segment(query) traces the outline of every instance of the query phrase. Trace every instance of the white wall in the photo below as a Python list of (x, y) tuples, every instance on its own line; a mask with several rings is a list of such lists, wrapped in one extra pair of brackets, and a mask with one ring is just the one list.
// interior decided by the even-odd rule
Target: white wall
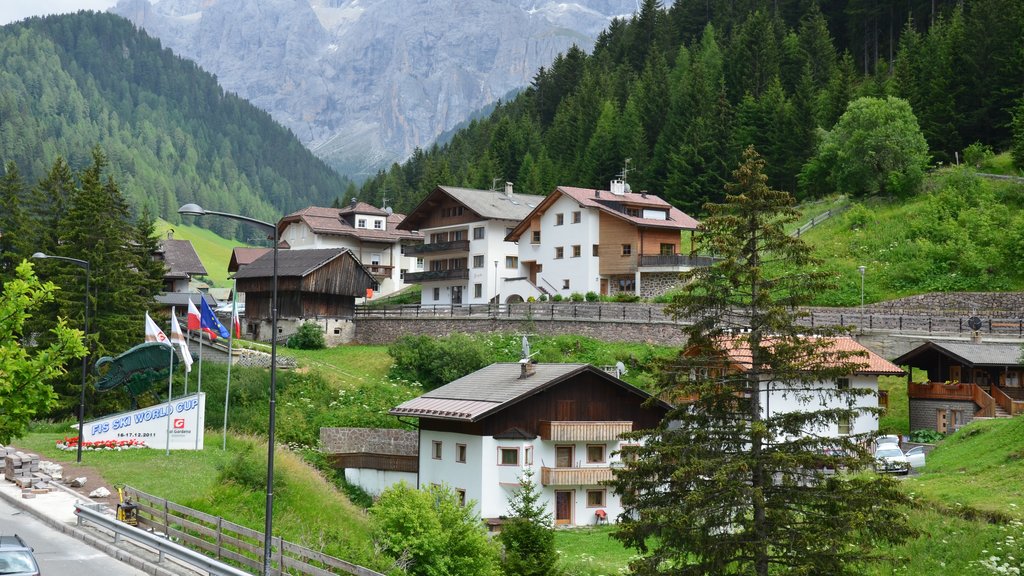
[[(797, 411), (815, 411), (824, 409), (845, 407), (845, 401), (824, 392), (804, 392), (800, 394), (783, 390), (773, 390), (769, 392), (762, 392), (762, 406), (768, 415)], [(872, 393), (857, 397), (855, 407), (878, 407), (877, 384), (877, 376), (854, 375), (849, 378), (851, 388), (861, 388), (871, 390)], [(871, 414), (862, 414), (851, 423), (851, 434), (860, 434), (878, 431), (878, 417)], [(832, 423), (828, 428), (822, 427), (806, 431), (810, 434), (835, 437), (839, 435), (838, 426)], [(835, 390), (835, 382), (828, 382), (806, 388), (821, 388), (825, 390)], [(776, 383), (773, 387), (779, 387)]]
[[(541, 240), (539, 244), (532, 244), (532, 232), (528, 231), (519, 239), (520, 260), (533, 260), (542, 266), (542, 270), (537, 276), (537, 285), (549, 292), (568, 296), (575, 292), (585, 294), (590, 291), (600, 292), (599, 258), (593, 256), (592, 246), (599, 243), (599, 213), (595, 210), (581, 207), (573, 198), (562, 195), (540, 218)], [(581, 222), (573, 223), (572, 214), (577, 211), (581, 212)], [(573, 245), (580, 245), (580, 257), (572, 257)], [(563, 258), (555, 259), (556, 247), (563, 247)], [(563, 215), (563, 225), (556, 225), (558, 213)], [(569, 289), (563, 289), (565, 279), (569, 279)]]
[[(446, 254), (442, 256), (424, 256), (425, 262), (423, 270), (430, 270), (429, 261), (443, 258), (466, 257), (470, 278), (466, 281), (446, 281), (426, 282), (422, 284), (421, 303), (425, 305), (447, 305), (452, 303), (452, 286), (462, 286), (462, 304), (484, 304), (490, 302), (498, 293), (502, 302), (507, 301), (508, 297), (514, 293), (506, 289), (505, 279), (526, 276), (525, 268), (518, 263), (519, 251), (516, 243), (503, 241), (507, 231), (519, 223), (514, 220), (484, 220), (470, 223), (422, 230), (427, 244), (432, 234), (463, 230), (464, 236), (469, 242), (469, 252), (465, 254)], [(485, 236), (480, 239), (474, 239), (474, 229), (483, 227)], [(506, 260), (508, 256), (517, 257), (517, 264), (509, 269)], [(483, 256), (483, 267), (474, 267), (474, 256)], [(524, 299), (534, 294), (527, 290), (520, 290), (524, 293), (514, 292)], [(475, 287), (479, 283), (481, 287), (481, 297), (475, 297)], [(435, 299), (432, 292), (435, 287), (440, 287), (439, 299)]]
[(417, 473), (374, 470), (368, 469), (350, 469), (345, 469), (346, 481), (361, 488), (375, 497), (380, 495), (385, 489), (402, 481), (413, 487), (416, 487)]

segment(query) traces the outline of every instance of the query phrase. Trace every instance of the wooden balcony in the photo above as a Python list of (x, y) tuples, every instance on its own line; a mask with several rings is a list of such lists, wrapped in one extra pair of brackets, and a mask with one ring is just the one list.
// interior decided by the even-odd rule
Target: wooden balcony
[(405, 255), (410, 256), (414, 255), (437, 254), (448, 252), (469, 252), (469, 240), (458, 240), (456, 241), (431, 243), (427, 243), (416, 245), (410, 245), (405, 248)]
[(980, 386), (972, 383), (965, 383), (949, 384), (941, 382), (929, 382), (925, 383), (908, 383), (908, 399), (971, 401), (978, 407), (975, 417), (995, 417), (995, 407), (996, 403), (993, 397)]
[(632, 421), (541, 421), (539, 433), (541, 440), (561, 442), (608, 442), (617, 441), (621, 434), (632, 431)]
[(377, 280), (379, 281), (386, 278), (390, 278), (394, 267), (390, 266), (375, 264), (364, 264), (364, 268)]
[(469, 278), (469, 269), (465, 268), (460, 269), (438, 270), (434, 270), (419, 272), (408, 272), (405, 274), (404, 281), (409, 284), (419, 283), (431, 281), (456, 280), (464, 280)]
[(705, 266), (710, 266), (716, 260), (712, 257), (677, 254), (672, 254), (668, 255), (640, 255), (639, 268), (657, 268), (680, 269), (686, 269)]
[(542, 467), (541, 484), (547, 486), (587, 486), (598, 485), (602, 482), (609, 481), (613, 478), (611, 467), (563, 468)]

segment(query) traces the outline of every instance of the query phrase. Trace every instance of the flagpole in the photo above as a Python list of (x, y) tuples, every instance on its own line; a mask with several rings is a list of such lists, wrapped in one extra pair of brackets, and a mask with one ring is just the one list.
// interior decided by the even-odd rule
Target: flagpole
[[(186, 371), (185, 375), (183, 396), (188, 396), (188, 383), (189, 371)], [(190, 342), (191, 338), (191, 329), (186, 328), (187, 335), (186, 340), (187, 346)]]
[(224, 406), (224, 416), (222, 446), (222, 450), (226, 450), (226, 436), (230, 391), (231, 371), (233, 360), (233, 341), (235, 334), (235, 315), (237, 312), (237, 283), (233, 280), (232, 297), (232, 309), (231, 326), (229, 329), (227, 371), (227, 377)]
[[(197, 382), (197, 402), (201, 394), (202, 364), (203, 356), (203, 330), (199, 329), (199, 340), (200, 344), (199, 349), (199, 364)], [(197, 412), (195, 435), (195, 449), (198, 450), (199, 420), (198, 414)]]
[[(168, 388), (167, 405), (172, 407), (172, 393), (173, 375), (174, 355), (175, 353), (173, 343), (170, 346), (170, 360), (169, 367)], [(171, 421), (173, 414), (173, 410), (167, 414), (166, 419), (165, 455), (169, 457), (169, 442), (171, 427)], [(172, 305), (172, 318), (174, 317), (175, 309)], [(173, 330), (172, 331), (172, 337), (174, 337)]]

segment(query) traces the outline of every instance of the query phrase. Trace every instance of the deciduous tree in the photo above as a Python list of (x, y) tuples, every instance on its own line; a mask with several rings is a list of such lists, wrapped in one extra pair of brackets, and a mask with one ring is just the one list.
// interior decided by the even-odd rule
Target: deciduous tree
[(65, 374), (65, 367), (70, 361), (82, 357), (86, 352), (82, 339), (82, 332), (69, 328), (61, 318), (52, 329), (50, 343), (44, 346), (30, 347), (26, 344), (25, 321), (39, 304), (52, 299), (57, 287), (51, 282), (41, 283), (35, 275), (30, 264), (23, 261), (17, 268), (15, 278), (5, 283), (0, 298), (0, 443), (5, 443), (24, 434), (31, 419), (39, 414), (45, 414), (58, 400), (50, 382)]

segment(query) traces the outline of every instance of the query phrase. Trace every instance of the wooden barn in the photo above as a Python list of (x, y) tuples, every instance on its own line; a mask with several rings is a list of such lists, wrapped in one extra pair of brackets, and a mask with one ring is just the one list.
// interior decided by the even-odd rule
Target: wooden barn
[[(355, 299), (364, 297), (368, 289), (377, 287), (376, 281), (351, 252), (343, 248), (301, 250), (278, 250), (278, 319), (349, 318), (354, 314)], [(242, 266), (235, 275), (237, 291), (245, 293), (246, 309), (245, 314), (248, 322), (270, 321), (271, 317), (273, 262), (273, 251), (269, 251), (249, 264)]]

